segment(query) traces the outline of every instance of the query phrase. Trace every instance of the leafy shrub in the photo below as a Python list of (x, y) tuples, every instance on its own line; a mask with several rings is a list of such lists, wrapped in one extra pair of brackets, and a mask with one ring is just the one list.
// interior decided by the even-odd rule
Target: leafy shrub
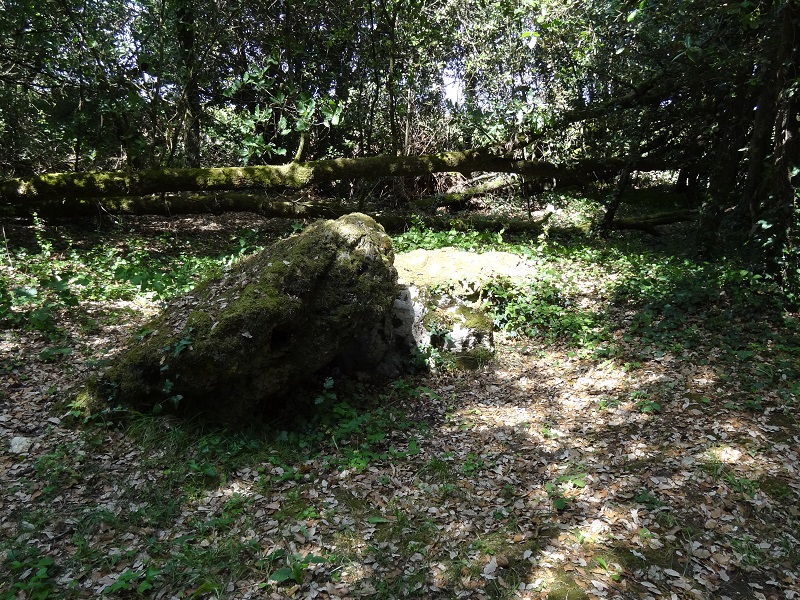
[(411, 228), (404, 233), (393, 238), (393, 244), (396, 252), (406, 252), (416, 249), (430, 250), (448, 247), (458, 248), (473, 251), (488, 248), (497, 248), (504, 245), (502, 232), (480, 232), (468, 229), (461, 229), (454, 227), (447, 231), (440, 231), (427, 228), (418, 219)]
[(486, 290), (487, 296), (491, 305), (496, 325), (504, 330), (526, 336), (540, 338), (548, 342), (561, 341), (571, 344), (582, 344), (594, 337), (598, 320), (595, 315), (579, 308), (572, 301), (553, 281), (545, 279), (526, 283), (518, 283), (500, 280), (489, 285)]

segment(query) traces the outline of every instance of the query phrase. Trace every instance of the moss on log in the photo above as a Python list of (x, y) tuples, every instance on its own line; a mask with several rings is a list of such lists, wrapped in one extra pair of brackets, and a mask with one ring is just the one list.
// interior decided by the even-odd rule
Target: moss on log
[(35, 212), (44, 217), (81, 217), (103, 215), (156, 215), (171, 216), (185, 214), (221, 214), (227, 212), (250, 212), (270, 217), (301, 218), (315, 218), (337, 216), (352, 212), (352, 208), (344, 211), (336, 201), (309, 201), (277, 196), (270, 197), (262, 193), (242, 192), (186, 193), (181, 192), (143, 196), (95, 198), (66, 198), (59, 201), (35, 200), (25, 202), (24, 209), (21, 205), (0, 207), (0, 214), (11, 216), (21, 216)]
[[(194, 169), (157, 169), (127, 172), (61, 173), (47, 174), (29, 178), (0, 181), (0, 208), (7, 214), (40, 211), (57, 211), (69, 215), (71, 209), (87, 211), (91, 198), (117, 198), (181, 192), (210, 192), (252, 189), (263, 190), (301, 189), (314, 184), (349, 179), (371, 179), (390, 176), (414, 177), (439, 172), (455, 172), (468, 173), (476, 171), (518, 173), (533, 178), (551, 178), (572, 184), (592, 181), (612, 175), (624, 164), (633, 164), (636, 169), (642, 170), (666, 168), (662, 162), (643, 159), (634, 162), (624, 157), (556, 164), (538, 161), (517, 160), (492, 154), (483, 148), (463, 151), (404, 157), (382, 156), (353, 159), (336, 159), (271, 166), (233, 167)], [(135, 207), (116, 199), (106, 210), (141, 211), (142, 205)]]
[(460, 208), (468, 205), (470, 200), (477, 196), (500, 190), (511, 186), (517, 181), (504, 177), (499, 177), (485, 183), (456, 192), (449, 192), (412, 200), (413, 204), (419, 208), (456, 207)]

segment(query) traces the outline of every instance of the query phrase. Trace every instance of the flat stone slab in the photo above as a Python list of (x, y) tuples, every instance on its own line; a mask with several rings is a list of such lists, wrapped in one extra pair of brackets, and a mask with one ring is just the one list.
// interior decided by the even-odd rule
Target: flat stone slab
[(396, 255), (394, 265), (398, 272), (399, 283), (416, 285), (421, 288), (429, 288), (449, 283), (457, 283), (462, 281), (483, 283), (493, 278), (506, 277), (513, 279), (523, 279), (530, 276), (535, 270), (535, 266), (518, 255), (507, 252), (494, 251), (478, 253), (455, 248), (444, 248), (432, 250), (419, 249), (406, 253)]
[[(395, 302), (397, 321), (404, 324), (403, 330), (394, 332), (404, 339), (411, 337), (414, 345), (421, 349), (432, 347), (451, 354), (459, 364), (472, 359), (479, 365), (493, 349), (493, 323), (484, 306), (474, 300), (474, 292), (493, 279), (504, 278), (522, 280), (531, 277), (537, 268), (534, 264), (513, 253), (494, 251), (479, 253), (450, 247), (432, 250), (419, 249), (395, 256), (395, 267), (398, 272), (398, 282), (407, 289), (407, 293)], [(401, 316), (398, 309), (409, 307)]]
[(11, 438), (9, 450), (11, 454), (27, 454), (32, 446), (34, 441), (30, 438), (19, 436)]

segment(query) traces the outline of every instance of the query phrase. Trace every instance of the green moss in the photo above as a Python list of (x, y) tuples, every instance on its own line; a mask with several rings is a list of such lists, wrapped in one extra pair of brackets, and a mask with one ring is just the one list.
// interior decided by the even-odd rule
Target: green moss
[(204, 282), (146, 326), (148, 334), (139, 336), (113, 363), (90, 394), (98, 398), (109, 395), (144, 412), (155, 406), (193, 414), (201, 412), (215, 419), (229, 421), (250, 421), (256, 411), (267, 409), (337, 355), (344, 340), (359, 333), (362, 328), (378, 322), (396, 295), (390, 239), (365, 215), (351, 215), (335, 221), (318, 222), (301, 235), (279, 242), (260, 254), (240, 262), (222, 278)]
[(681, 570), (684, 566), (679, 563), (680, 555), (677, 549), (669, 544), (657, 549), (651, 548), (642, 548), (637, 550), (638, 555), (633, 552), (630, 548), (620, 547), (614, 547), (608, 550), (606, 554), (629, 571), (634, 571), (638, 569), (646, 569), (651, 565), (655, 565), (664, 568), (669, 568), (677, 570)]
[(792, 488), (788, 486), (787, 482), (783, 479), (767, 475), (758, 480), (758, 487), (771, 498), (776, 501), (781, 502), (788, 500), (793, 496), (793, 492)]
[(98, 411), (98, 395), (96, 391), (96, 379), (92, 378), (73, 398), (71, 402), (72, 409), (84, 415), (93, 413)]
[(578, 584), (572, 576), (563, 571), (559, 571), (551, 585), (547, 596), (548, 600), (588, 600), (589, 597), (585, 590)]
[[(484, 366), (493, 358), (493, 352), (490, 348), (493, 323), (492, 318), (482, 311), (460, 303), (452, 312), (446, 309), (438, 308), (442, 301), (443, 293), (421, 293), (420, 299), (428, 309), (422, 320), (422, 326), (431, 334), (431, 344), (440, 354), (441, 367), (456, 368), (473, 370)], [(482, 341), (480, 345), (474, 348), (457, 352), (447, 348), (447, 336), (458, 327), (466, 328), (476, 332)]]
[(456, 313), (463, 318), (464, 325), (472, 330), (490, 333), (493, 328), (493, 319), (485, 312), (479, 309), (469, 307), (463, 304), (458, 306)]

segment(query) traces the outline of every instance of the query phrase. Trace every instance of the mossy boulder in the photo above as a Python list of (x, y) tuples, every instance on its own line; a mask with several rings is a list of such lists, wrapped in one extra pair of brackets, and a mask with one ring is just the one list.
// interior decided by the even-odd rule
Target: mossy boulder
[(428, 348), (435, 350), (444, 362), (460, 368), (475, 369), (488, 362), (494, 352), (494, 324), (486, 306), (479, 302), (473, 302), (457, 295), (452, 286), (448, 290), (436, 289), (418, 289), (413, 286), (408, 286), (410, 294), (414, 300), (415, 320), (412, 331), (417, 347), (425, 352)]
[(455, 248), (443, 248), (434, 250), (419, 249), (396, 256), (396, 264), (403, 293), (396, 303), (403, 302), (410, 307), (405, 332), (395, 331), (397, 339), (411, 338), (414, 346), (431, 356), (430, 364), (434, 365), (441, 360), (442, 365), (473, 369), (486, 364), (494, 354), (494, 323), (484, 296), (484, 286), (498, 277), (507, 277), (515, 279), (528, 277), (534, 266), (514, 254), (494, 251), (480, 254)]
[(226, 422), (250, 421), (257, 414), (269, 415), (286, 408), (286, 397), (319, 370), (332, 362), (349, 342), (383, 322), (397, 294), (397, 278), (391, 241), (379, 224), (366, 215), (356, 213), (331, 221), (318, 221), (296, 237), (280, 241), (259, 254), (237, 264), (221, 278), (206, 281), (189, 294), (173, 302), (137, 336), (131, 345), (113, 361), (108, 369), (87, 385), (82, 398), (93, 406), (122, 403), (144, 411), (158, 407)]

